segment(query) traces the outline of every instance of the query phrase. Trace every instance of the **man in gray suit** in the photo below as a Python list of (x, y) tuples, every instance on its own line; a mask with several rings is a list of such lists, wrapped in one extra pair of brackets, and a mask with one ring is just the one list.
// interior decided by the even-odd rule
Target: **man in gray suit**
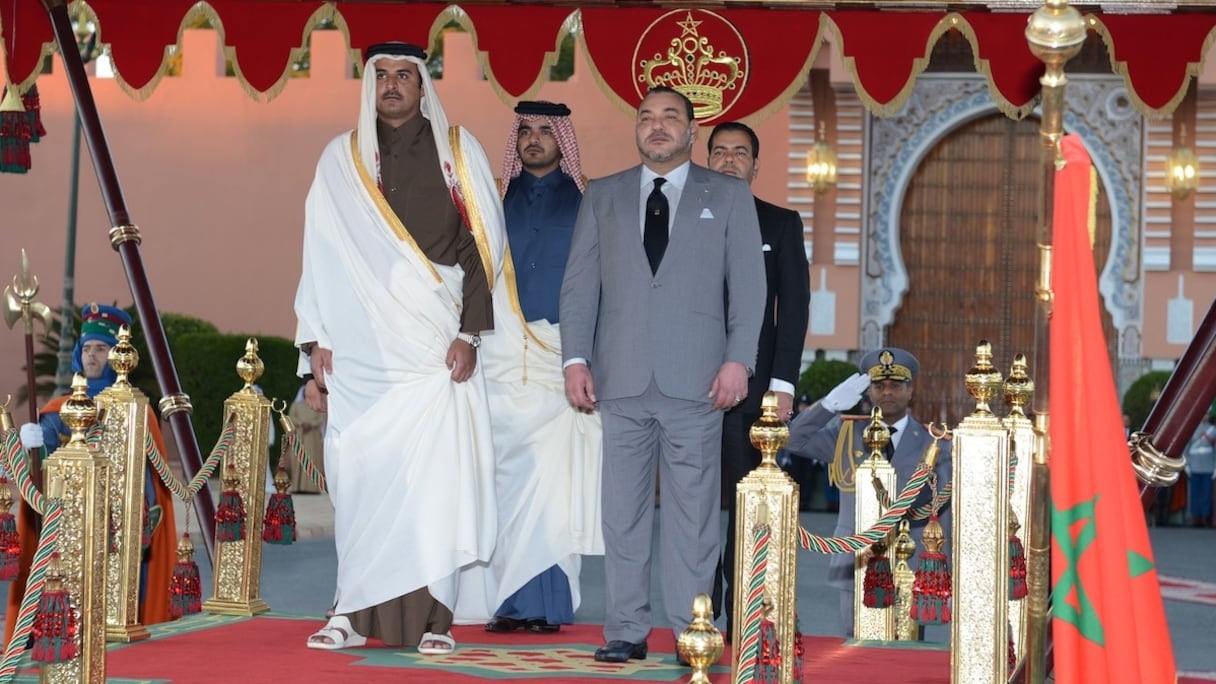
[[(900, 489), (911, 477), (934, 437), (913, 417), (909, 408), (919, 364), (912, 354), (902, 349), (889, 347), (866, 354), (859, 364), (861, 372), (845, 380), (809, 409), (802, 412), (790, 425), (790, 436), (785, 449), (798, 456), (829, 462), (833, 453), (846, 482), (838, 483), (841, 491), (839, 513), (833, 536), (849, 536), (855, 533), (855, 466), (868, 458), (868, 451), (864, 445), (863, 433), (870, 420), (843, 420), (838, 414), (855, 406), (865, 390), (871, 403), (881, 409), (894, 448), (886, 454), (897, 475), (897, 484)], [(855, 556), (847, 553), (832, 555), (829, 560), (829, 584), (840, 591), (840, 610), (846, 636), (852, 636), (854, 617), (854, 568), (868, 557), (868, 549)], [(950, 442), (941, 441), (935, 468), (939, 492), (952, 480)], [(852, 424), (854, 450), (862, 452), (861, 458), (836, 452), (837, 439), (846, 423)], [(911, 523), (919, 554), (923, 547), (921, 537), (927, 520), (918, 520)], [(947, 508), (939, 512), (939, 521), (948, 536), (952, 526)], [(917, 499), (913, 507), (920, 507), (931, 501), (927, 487)], [(915, 571), (917, 556), (910, 559), (910, 567)], [(943, 552), (950, 554), (948, 545)]]
[(669, 88), (656, 87), (640, 102), (636, 122), (636, 142), (643, 164), (588, 184), (575, 227), (560, 299), (561, 336), (566, 390), (569, 401), (583, 411), (601, 410), (604, 434), (602, 512), (605, 547), (606, 599), (605, 646), (597, 650), (595, 660), (614, 662), (645, 658), (652, 621), (649, 599), (656, 468), (664, 491), (660, 516), (662, 593), (668, 623), (677, 634), (687, 626), (694, 596), (711, 591), (719, 549), (721, 412), (743, 401), (754, 366), (765, 295), (762, 245), (754, 202), (746, 182), (718, 174), (689, 162), (697, 132), (689, 99)]

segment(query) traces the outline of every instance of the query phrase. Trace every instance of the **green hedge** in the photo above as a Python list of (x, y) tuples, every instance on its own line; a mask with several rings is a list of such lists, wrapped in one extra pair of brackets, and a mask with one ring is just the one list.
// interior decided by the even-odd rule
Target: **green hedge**
[[(204, 458), (217, 441), (222, 427), (224, 401), (244, 385), (236, 371), (236, 363), (245, 354), (245, 345), (250, 336), (209, 332), (197, 332), (183, 335), (175, 341), (175, 360), (183, 391), (190, 396), (194, 409), (192, 423)], [(295, 373), (298, 354), (291, 340), (272, 336), (255, 337), (259, 345), (258, 354), (265, 366), (264, 374), (255, 382), (268, 398), (292, 402), (301, 383)], [(271, 413), (277, 438), (271, 448), (271, 462), (277, 463), (282, 435), (276, 414)]]
[[(812, 403), (818, 400), (827, 394), (838, 384), (858, 371), (857, 365), (841, 360), (817, 359), (799, 377), (798, 388), (799, 396), (806, 395)], [(852, 407), (849, 412), (856, 407)]]
[(1130, 424), (1133, 430), (1138, 430), (1145, 422), (1160, 392), (1164, 387), (1171, 374), (1171, 371), (1151, 371), (1133, 382), (1124, 395), (1122, 403), (1122, 411), (1130, 417)]

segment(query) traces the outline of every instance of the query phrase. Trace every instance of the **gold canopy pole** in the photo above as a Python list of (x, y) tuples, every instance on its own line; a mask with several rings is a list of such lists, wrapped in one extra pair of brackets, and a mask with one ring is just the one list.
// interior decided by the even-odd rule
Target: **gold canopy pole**
[(1036, 241), (1041, 259), (1036, 295), (1034, 379), (1036, 390), (1033, 401), (1035, 444), (1030, 485), (1031, 511), (1027, 550), (1029, 600), (1026, 651), (1026, 677), (1031, 684), (1039, 684), (1045, 680), (1047, 627), (1049, 614), (1050, 502), (1049, 442), (1050, 352), (1050, 319), (1053, 302), (1052, 277), (1052, 241), (1055, 176), (1060, 140), (1063, 135), (1064, 92), (1067, 81), (1064, 64), (1078, 53), (1086, 37), (1086, 24), (1080, 13), (1065, 0), (1049, 0), (1031, 15), (1025, 33), (1030, 49), (1047, 67), (1041, 79), (1041, 171), (1039, 213)]

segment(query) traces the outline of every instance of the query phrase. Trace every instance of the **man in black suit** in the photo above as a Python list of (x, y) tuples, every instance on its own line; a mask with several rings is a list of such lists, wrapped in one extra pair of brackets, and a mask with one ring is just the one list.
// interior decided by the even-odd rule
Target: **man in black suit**
[[(716, 578), (716, 584), (722, 581), (724, 590), (715, 612), (720, 614), (722, 605), (726, 605), (729, 633), (731, 620), (731, 587), (735, 555), (735, 490), (737, 483), (760, 463), (761, 453), (750, 444), (749, 428), (761, 416), (761, 398), (770, 389), (778, 394), (778, 418), (786, 421), (791, 417), (809, 316), (809, 277), (803, 237), (803, 226), (799, 213), (754, 198), (762, 236), (767, 290), (765, 310), (760, 335), (755, 373), (750, 380), (746, 400), (725, 413), (722, 435), (722, 498), (728, 510), (728, 526), (721, 571)], [(752, 182), (759, 170), (759, 139), (751, 128), (739, 122), (727, 122), (716, 125), (708, 140), (708, 166), (718, 172)]]

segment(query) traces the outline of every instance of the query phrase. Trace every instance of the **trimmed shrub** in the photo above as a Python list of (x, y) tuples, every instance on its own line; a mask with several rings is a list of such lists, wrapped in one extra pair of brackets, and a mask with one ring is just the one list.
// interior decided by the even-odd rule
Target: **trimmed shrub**
[[(813, 403), (827, 394), (837, 385), (858, 371), (857, 365), (841, 360), (817, 359), (800, 376), (798, 384), (799, 395), (806, 395), (809, 399)], [(857, 407), (852, 407), (848, 412)]]
[(1171, 371), (1151, 371), (1133, 382), (1124, 395), (1122, 402), (1122, 411), (1130, 417), (1130, 423), (1133, 430), (1138, 430), (1145, 422), (1160, 392), (1164, 387), (1171, 374)]
[[(222, 428), (224, 401), (244, 386), (236, 371), (237, 361), (244, 355), (246, 341), (252, 336), (206, 332), (196, 332), (183, 335), (175, 343), (175, 357), (183, 391), (189, 395), (194, 409), (192, 423), (203, 457), (208, 455), (218, 439)], [(264, 363), (264, 374), (255, 381), (267, 398), (292, 402), (298, 390), (301, 381), (295, 375), (298, 353), (291, 340), (272, 336), (254, 336), (259, 343), (258, 355)], [(271, 412), (276, 436), (269, 453), (272, 466), (277, 463), (282, 436), (276, 413)]]

